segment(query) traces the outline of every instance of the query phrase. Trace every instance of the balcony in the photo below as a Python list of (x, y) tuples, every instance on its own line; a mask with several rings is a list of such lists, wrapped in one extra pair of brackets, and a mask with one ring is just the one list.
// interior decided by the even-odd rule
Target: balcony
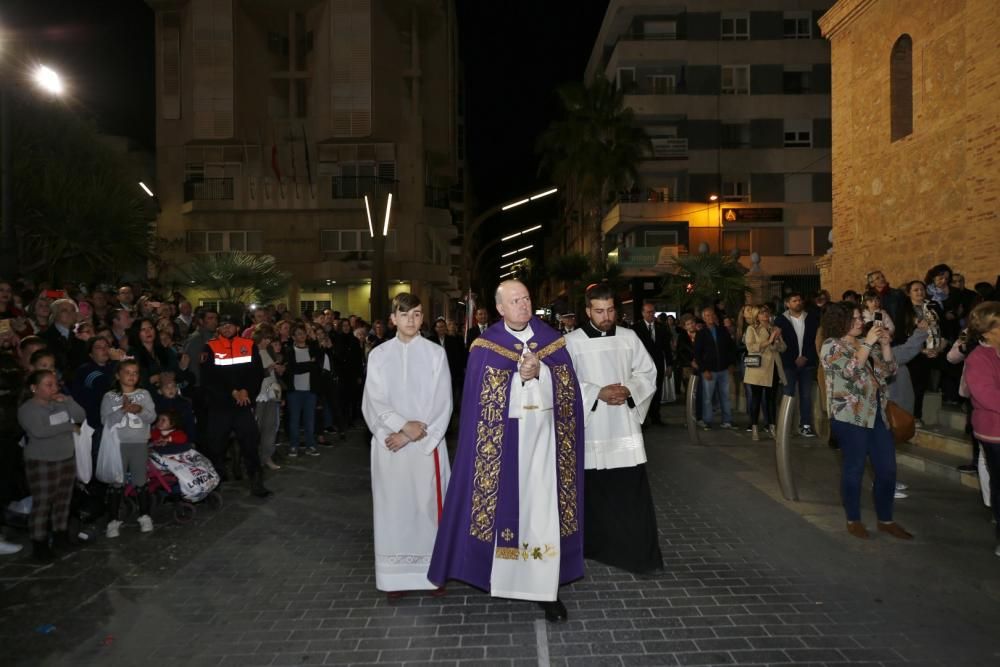
[(648, 188), (646, 189), (636, 189), (629, 191), (618, 192), (617, 199), (618, 204), (627, 203), (633, 203), (652, 202), (656, 203), (684, 201), (684, 197), (679, 192), (670, 190), (665, 188), (661, 189)]
[(680, 245), (665, 245), (663, 246), (641, 247), (619, 247), (607, 255), (609, 263), (618, 265), (622, 270), (622, 275), (628, 277), (657, 276), (673, 271), (673, 260), (679, 256), (688, 254), (687, 246)]
[(232, 201), (234, 197), (234, 180), (231, 176), (224, 178), (215, 178), (193, 179), (184, 182), (183, 187), (184, 202), (201, 201)]
[(374, 176), (343, 176), (331, 178), (332, 184), (331, 194), (333, 199), (361, 199), (366, 195), (378, 199), (390, 193), (396, 194), (398, 187), (398, 180)]
[(653, 151), (653, 158), (659, 160), (684, 160), (688, 158), (688, 139), (676, 137), (661, 138), (653, 137), (651, 140)]

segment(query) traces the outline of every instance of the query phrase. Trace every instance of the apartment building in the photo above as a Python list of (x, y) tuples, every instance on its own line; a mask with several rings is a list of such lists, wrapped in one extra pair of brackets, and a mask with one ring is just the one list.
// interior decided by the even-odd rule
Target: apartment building
[[(640, 164), (638, 182), (627, 192), (621, 192), (603, 220), (604, 247), (643, 293), (652, 295), (658, 288), (653, 279), (668, 270), (671, 258), (707, 247), (712, 251), (738, 252), (748, 268), (752, 252), (761, 256), (761, 270), (777, 281), (817, 275), (816, 258), (826, 252), (831, 224), (831, 180), (830, 49), (818, 29), (817, 20), (833, 4), (831, 0), (787, 0), (667, 2), (611, 0), (587, 67), (586, 81), (602, 75), (615, 82), (652, 140), (652, 154)], [(556, 233), (555, 246), (563, 252), (586, 252), (588, 234), (567, 224)]]
[(451, 298), (459, 294), (452, 247), (463, 205), (456, 18), (451, 0), (147, 0), (156, 13), (157, 189), (161, 212), (157, 221), (157, 235), (182, 246), (176, 250), (176, 265), (197, 254), (240, 251), (273, 255), (292, 278), (287, 302), (293, 311), (328, 307), (368, 317), (385, 317), (369, 310), (371, 283), (376, 271), (366, 198), (376, 235), (383, 230), (390, 194), (392, 198), (385, 248), (386, 278), (391, 292), (409, 290), (421, 296), (427, 313), (448, 313)]

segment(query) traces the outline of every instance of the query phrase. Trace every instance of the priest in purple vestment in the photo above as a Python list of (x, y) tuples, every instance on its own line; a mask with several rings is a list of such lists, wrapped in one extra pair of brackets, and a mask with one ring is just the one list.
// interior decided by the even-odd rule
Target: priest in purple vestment
[(493, 596), (537, 601), (549, 622), (566, 621), (566, 608), (558, 598), (559, 586), (584, 576), (582, 527), (584, 444), (581, 393), (572, 362), (559, 333), (533, 315), (528, 289), (518, 281), (505, 281), (496, 290), (496, 307), (503, 319), (486, 330), (471, 346), (466, 372), (457, 451), (427, 578), (439, 586), (454, 578), (490, 592)]

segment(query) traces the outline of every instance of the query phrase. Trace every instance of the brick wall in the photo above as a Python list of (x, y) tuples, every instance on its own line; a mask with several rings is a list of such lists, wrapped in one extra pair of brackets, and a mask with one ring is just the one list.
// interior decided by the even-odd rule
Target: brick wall
[[(822, 29), (832, 46), (832, 141), (834, 251), (826, 287), (834, 294), (863, 287), (866, 271), (880, 267), (894, 286), (922, 276), (933, 265), (944, 261), (966, 276), (968, 287), (981, 279), (993, 283), (1000, 271), (1000, 69), (1000, 14), (996, 0), (840, 0), (821, 20)], [(913, 134), (894, 142), (890, 141), (889, 59), (893, 44), (904, 32), (912, 37)]]

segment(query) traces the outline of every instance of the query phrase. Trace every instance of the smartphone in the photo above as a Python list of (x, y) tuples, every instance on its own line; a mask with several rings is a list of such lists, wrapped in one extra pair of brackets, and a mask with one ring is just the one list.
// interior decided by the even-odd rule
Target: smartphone
[(874, 315), (874, 320), (880, 327), (883, 320), (883, 314), (881, 311), (877, 311)]

